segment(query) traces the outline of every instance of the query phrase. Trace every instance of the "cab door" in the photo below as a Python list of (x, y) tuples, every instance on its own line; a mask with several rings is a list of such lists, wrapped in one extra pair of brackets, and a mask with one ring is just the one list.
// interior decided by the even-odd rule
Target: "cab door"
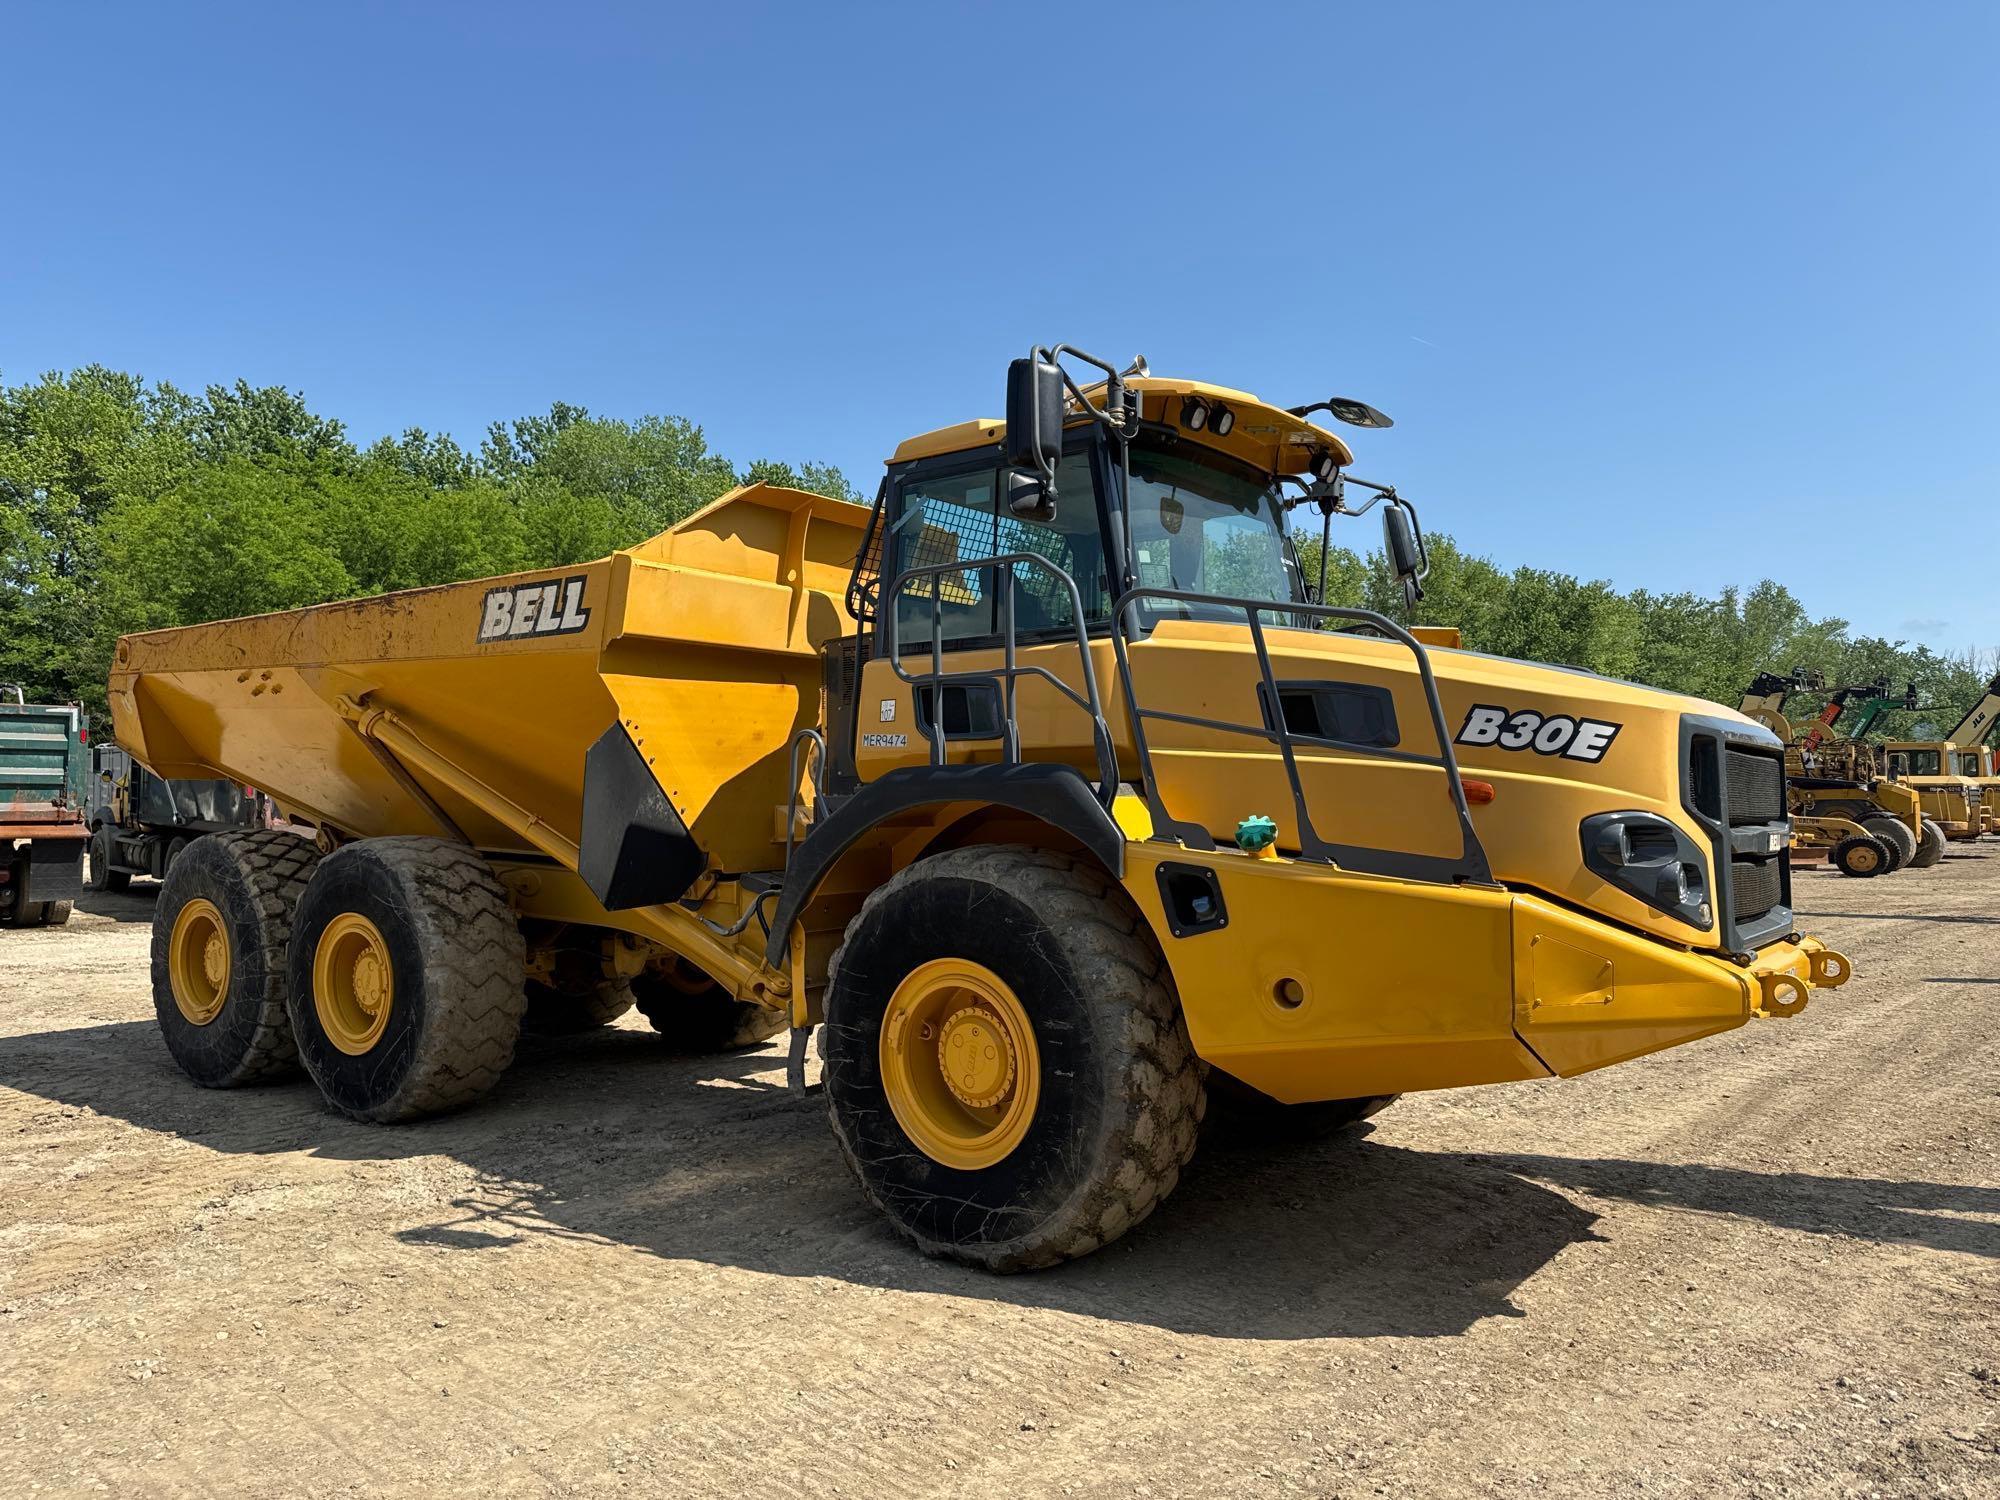
[[(1003, 673), (1011, 591), (1011, 626), (1017, 665), (1041, 667), (1079, 693), (1084, 692), (1084, 655), (1078, 645), (1079, 605), (1083, 632), (1108, 665), (1114, 558), (1106, 542), (1104, 494), (1108, 478), (1102, 447), (1089, 433), (1079, 433), (1058, 465), (1056, 515), (1050, 521), (1024, 520), (1005, 508), (998, 448), (920, 461), (891, 474), (881, 521), (880, 579), (869, 658), (862, 669), (856, 710), (855, 769), (864, 783), (896, 767), (930, 764), (938, 757), (940, 715), (943, 729), (941, 759), (948, 764), (1001, 762), (1007, 755), (1007, 695)], [(1052, 686), (1030, 675), (1017, 678), (1013, 709), (1022, 759), (1071, 762), (1096, 778), (1096, 737), (1089, 715)], [(1051, 568), (1029, 563), (980, 566), (989, 559), (1023, 552), (1042, 558), (1073, 580), (1076, 594)], [(931, 570), (897, 589), (898, 578), (911, 570)]]

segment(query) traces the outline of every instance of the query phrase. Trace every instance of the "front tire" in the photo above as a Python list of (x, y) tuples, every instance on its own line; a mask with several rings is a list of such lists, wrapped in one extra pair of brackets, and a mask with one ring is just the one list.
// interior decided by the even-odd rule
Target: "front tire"
[(259, 831), (222, 834), (200, 841), (162, 884), (153, 917), (151, 963), (156, 1014), (167, 1049), (184, 1073), (204, 1088), (234, 1087), (282, 1078), (295, 1070), (297, 1058), (285, 997), (293, 914), (319, 856), (312, 843), (287, 833)]
[(1834, 845), (1829, 856), (1830, 862), (1845, 876), (1856, 878), (1871, 878), (1893, 870), (1893, 853), (1882, 841), (1869, 834), (1847, 836)]
[(401, 1121), (463, 1107), (491, 1089), (512, 1060), (526, 1006), (524, 941), (503, 889), (484, 860), (464, 845), (426, 837), (382, 837), (347, 844), (323, 859), (299, 902), (290, 955), (290, 1015), (302, 1062), (331, 1105), (356, 1118), (376, 1122)]
[(826, 1097), (835, 1140), (871, 1202), (924, 1252), (1003, 1272), (1040, 1268), (1087, 1253), (1120, 1236), (1170, 1193), (1192, 1155), (1205, 1104), (1202, 1079), (1164, 959), (1143, 918), (1115, 882), (1091, 862), (1058, 853), (1010, 847), (971, 847), (919, 860), (871, 894), (830, 964), (822, 1043)]
[(1947, 839), (1940, 825), (1926, 816), (1922, 821), (1922, 833), (1919, 839), (1916, 852), (1910, 862), (1911, 868), (1929, 868), (1939, 863), (1946, 851)]

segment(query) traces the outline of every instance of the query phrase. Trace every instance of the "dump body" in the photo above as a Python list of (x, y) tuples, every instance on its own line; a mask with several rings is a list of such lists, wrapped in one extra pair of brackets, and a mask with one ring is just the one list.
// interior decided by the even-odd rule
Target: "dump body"
[(29, 705), (15, 689), (0, 687), (0, 920), (16, 924), (45, 920), (52, 905), (72, 901), (80, 890), (80, 871), (85, 839), (86, 730), (80, 705)]
[[(760, 485), (736, 492), (646, 544), (582, 566), (426, 589), (242, 620), (130, 636), (120, 641), (109, 694), (119, 742), (162, 777), (224, 777), (264, 789), (285, 813), (347, 840), (402, 834), (459, 836), (497, 861), (579, 868), (588, 857), (615, 864), (630, 807), (609, 805), (595, 828), (586, 825), (586, 755), (613, 730), (629, 744), (705, 858), (693, 873), (773, 871), (784, 863), (784, 811), (794, 799), (789, 760), (794, 733), (820, 722), (820, 643), (849, 623), (842, 601), (864, 514), (857, 507), (801, 492)], [(616, 891), (592, 893), (558, 871), (520, 880), (526, 912), (687, 936), (688, 956), (713, 971), (722, 957), (685, 918), (635, 915)], [(396, 755), (358, 726), (408, 735), (422, 750)], [(678, 898), (681, 890), (648, 889), (650, 908)]]

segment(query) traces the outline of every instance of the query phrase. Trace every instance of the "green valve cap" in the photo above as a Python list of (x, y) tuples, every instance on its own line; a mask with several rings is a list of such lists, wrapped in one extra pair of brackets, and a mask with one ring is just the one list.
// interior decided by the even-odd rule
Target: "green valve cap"
[(1278, 832), (1277, 825), (1272, 818), (1262, 815), (1252, 815), (1239, 822), (1235, 834), (1235, 840), (1239, 848), (1252, 854), (1274, 844)]

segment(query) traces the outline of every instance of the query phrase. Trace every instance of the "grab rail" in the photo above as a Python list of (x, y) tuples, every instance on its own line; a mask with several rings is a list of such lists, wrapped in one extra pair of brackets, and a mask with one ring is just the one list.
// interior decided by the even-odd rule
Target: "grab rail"
[[(955, 682), (997, 682), (1002, 697), (1003, 761), (1010, 766), (1022, 763), (1016, 709), (1016, 684), (1024, 675), (1042, 679), (1091, 717), (1099, 777), (1097, 799), (1109, 810), (1115, 798), (1118, 781), (1116, 758), (1098, 690), (1080, 592), (1070, 573), (1036, 553), (1020, 552), (909, 569), (897, 575), (883, 602), (889, 634), (889, 663), (899, 679), (915, 687), (929, 686), (932, 694), (931, 764), (943, 767), (950, 733), (945, 724), (943, 686)], [(910, 583), (921, 579), (997, 571), (1000, 581), (1003, 663), (999, 671), (945, 672), (942, 627), (943, 589), (934, 585), (929, 590), (931, 672), (918, 676), (903, 669), (900, 602)], [(1068, 595), (1085, 690), (1081, 695), (1041, 665), (1018, 663), (1015, 612), (1016, 567), (1024, 565), (1042, 569), (1060, 581)]]
[[(1346, 869), (1445, 883), (1492, 883), (1491, 868), (1471, 819), (1443, 708), (1426, 649), (1415, 637), (1380, 613), (1349, 607), (1247, 599), (1141, 586), (1127, 591), (1114, 606), (1112, 639), (1133, 734), (1141, 780), (1155, 830), (1196, 849), (1212, 850), (1216, 843), (1206, 828), (1174, 819), (1165, 805), (1154, 770), (1144, 721), (1151, 719), (1260, 738), (1279, 747), (1297, 815), (1301, 858), (1337, 864)], [(1415, 657), (1439, 753), (1433, 756), (1296, 733), (1287, 728), (1261, 616), (1267, 614), (1363, 622), (1408, 648)], [(1274, 727), (1141, 707), (1136, 695), (1126, 641), (1129, 623), (1138, 620), (1137, 602), (1148, 598), (1243, 611), (1257, 656), (1261, 680)], [(1293, 746), (1300, 742), (1337, 748), (1378, 758), (1436, 766), (1444, 770), (1461, 837), (1461, 853), (1455, 858), (1331, 843), (1322, 838), (1313, 825)]]

